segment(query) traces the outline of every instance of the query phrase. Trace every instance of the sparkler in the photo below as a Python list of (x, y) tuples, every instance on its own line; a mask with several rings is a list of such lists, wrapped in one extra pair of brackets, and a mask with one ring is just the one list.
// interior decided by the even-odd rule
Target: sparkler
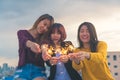
[(52, 54), (60, 53), (62, 55), (67, 55), (68, 53), (72, 53), (73, 52), (75, 48), (74, 47), (70, 41), (65, 41), (67, 42), (62, 42), (61, 45), (61, 47), (53, 48), (52, 46), (48, 46), (48, 44), (46, 44), (42, 45), (41, 49), (44, 50), (46, 50), (49, 55), (54, 55)]

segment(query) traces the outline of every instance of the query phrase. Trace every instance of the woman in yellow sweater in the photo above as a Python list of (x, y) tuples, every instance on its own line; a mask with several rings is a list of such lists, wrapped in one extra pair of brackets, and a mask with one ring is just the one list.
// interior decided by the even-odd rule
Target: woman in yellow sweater
[(82, 76), (83, 80), (114, 80), (114, 79), (111, 74), (110, 69), (109, 69), (106, 56), (107, 56), (107, 45), (106, 43), (102, 41), (98, 41), (98, 40), (95, 28), (93, 24), (89, 22), (85, 22), (81, 24), (78, 29), (78, 36), (79, 46), (75, 51), (75, 53), (71, 54), (70, 53), (70, 57), (73, 61), (73, 64), (72, 64), (74, 68), (78, 71), (81, 70), (82, 72)]

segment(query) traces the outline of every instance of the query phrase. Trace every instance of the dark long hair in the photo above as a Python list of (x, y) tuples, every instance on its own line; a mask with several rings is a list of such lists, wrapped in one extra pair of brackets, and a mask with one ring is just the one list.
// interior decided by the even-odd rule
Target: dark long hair
[(90, 39), (89, 43), (90, 45), (90, 49), (92, 52), (96, 52), (97, 51), (97, 47), (98, 41), (96, 30), (93, 24), (89, 22), (85, 22), (83, 23), (79, 26), (77, 36), (79, 44), (79, 47), (82, 48), (83, 48), (83, 43), (80, 39), (80, 34), (79, 33), (82, 26), (85, 25), (87, 27), (90, 34)]

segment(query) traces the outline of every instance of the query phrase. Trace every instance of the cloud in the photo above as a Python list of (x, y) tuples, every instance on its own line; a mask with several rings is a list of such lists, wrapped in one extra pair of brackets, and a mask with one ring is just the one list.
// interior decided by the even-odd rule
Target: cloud
[(117, 30), (111, 31), (113, 30), (105, 32), (104, 32), (100, 34), (99, 35), (99, 39), (107, 42), (108, 46), (108, 50), (111, 51), (119, 51), (120, 50), (120, 46), (118, 42), (120, 41), (120, 34), (119, 36), (120, 32), (119, 30)]
[(78, 27), (81, 23), (86, 21), (91, 22), (95, 25), (98, 34), (98, 38), (101, 40), (105, 40), (108, 43), (109, 47), (108, 51), (109, 50), (120, 50), (119, 47), (118, 43), (120, 39), (119, 33), (120, 31), (120, 7), (119, 2), (120, 4), (120, 0), (61, 0), (63, 1), (55, 0), (50, 0), (52, 1), (46, 0), (34, 0), (36, 1), (30, 0), (25, 0), (27, 1), (21, 0), (17, 1), (15, 0), (9, 1), (11, 0), (0, 0), (0, 11), (1, 9), (0, 16), (0, 23), (1, 21), (0, 28), (1, 39), (0, 42), (0, 56), (6, 58), (4, 59), (11, 58), (9, 59), (18, 57), (18, 45), (16, 32), (20, 29), (26, 29), (31, 28), (31, 27), (35, 21), (41, 14), (48, 13), (52, 15), (55, 19), (55, 23), (56, 22), (62, 23), (65, 27), (67, 34), (67, 39), (65, 40), (69, 40), (72, 41), (75, 46), (77, 46), (77, 31)]
[(16, 32), (0, 32), (1, 35), (2, 33), (0, 43), (0, 56), (9, 57), (9, 58), (13, 58), (17, 56), (18, 56), (18, 42)]
[[(73, 21), (77, 24), (78, 22), (83, 21), (87, 21), (98, 20), (98, 21), (103, 19), (108, 18), (114, 14), (112, 13), (116, 13), (118, 12), (120, 8), (118, 4), (117, 6), (118, 0), (114, 0), (114, 2), (111, 0), (100, 1), (96, 0), (91, 1), (87, 0), (68, 0), (70, 1), (66, 0), (58, 1), (54, 0), (50, 1), (45, 0), (41, 0), (31, 1), (33, 0), (27, 1), (22, 1), (24, 0), (18, 1), (10, 1), (8, 0), (8, 2), (6, 1), (2, 1), (1, 4), (2, 4), (1, 7), (2, 12), (0, 17), (0, 21), (1, 23), (0, 27), (3, 27), (0, 30), (8, 29), (9, 30), (13, 29), (15, 30), (19, 28), (20, 27), (32, 26), (32, 25), (34, 22), (41, 14), (48, 13), (54, 16), (55, 17), (55, 21), (60, 21), (65, 23), (65, 25), (69, 23), (69, 25), (72, 25)], [(117, 5), (114, 5), (115, 4)]]

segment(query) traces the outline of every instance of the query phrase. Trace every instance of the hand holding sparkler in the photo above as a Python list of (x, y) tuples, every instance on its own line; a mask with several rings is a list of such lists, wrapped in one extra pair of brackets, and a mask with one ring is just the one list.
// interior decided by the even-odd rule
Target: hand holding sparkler
[(51, 57), (50, 59), (50, 63), (52, 66), (57, 64), (59, 60), (59, 58), (55, 57)]
[(44, 61), (46, 61), (50, 59), (51, 57), (52, 56), (48, 53), (51, 53), (51, 51), (52, 50), (48, 49), (48, 44), (45, 44), (41, 46), (42, 53), (42, 57)]
[(64, 63), (66, 63), (69, 59), (70, 58), (66, 55), (61, 55), (59, 58), (60, 61)]

